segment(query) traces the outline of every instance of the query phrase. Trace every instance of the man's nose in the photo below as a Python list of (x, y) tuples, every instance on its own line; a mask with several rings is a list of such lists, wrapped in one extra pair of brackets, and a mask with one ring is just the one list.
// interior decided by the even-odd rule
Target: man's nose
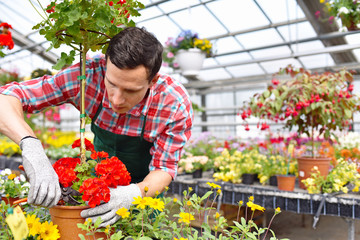
[(112, 101), (115, 106), (118, 106), (123, 104), (124, 102), (125, 104), (125, 99), (123, 93), (120, 91), (116, 91), (114, 95), (113, 94), (113, 98), (112, 100), (114, 101)]

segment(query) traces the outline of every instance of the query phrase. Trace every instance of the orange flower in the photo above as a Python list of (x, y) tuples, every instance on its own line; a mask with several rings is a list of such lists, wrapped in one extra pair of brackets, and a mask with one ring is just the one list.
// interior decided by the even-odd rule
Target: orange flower
[(341, 157), (342, 157), (346, 159), (350, 158), (352, 155), (351, 151), (347, 149), (343, 149), (340, 151)]

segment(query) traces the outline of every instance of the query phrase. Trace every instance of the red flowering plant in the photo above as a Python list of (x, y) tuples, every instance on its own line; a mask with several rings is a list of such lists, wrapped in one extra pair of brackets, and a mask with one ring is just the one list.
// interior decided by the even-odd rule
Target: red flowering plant
[(11, 33), (8, 29), (12, 29), (12, 26), (9, 24), (5, 22), (1, 22), (3, 23), (0, 23), (0, 57), (4, 57), (5, 55), (5, 54), (2, 50), (7, 48), (9, 50), (13, 49), (14, 45), (14, 44)]
[[(263, 130), (269, 128), (269, 122), (283, 122), (285, 128), (291, 131), (294, 127), (299, 136), (304, 133), (311, 138), (311, 144), (312, 148), (311, 155), (315, 156), (314, 138), (316, 133), (328, 139), (332, 136), (336, 137), (333, 131), (348, 129), (352, 121), (353, 113), (359, 110), (359, 97), (352, 93), (353, 87), (353, 76), (348, 70), (342, 70), (338, 72), (312, 73), (302, 68), (297, 69), (289, 65), (275, 74), (272, 82), (263, 93), (257, 93), (243, 106), (241, 115), (247, 125), (247, 117), (254, 116), (260, 119), (258, 125)], [(281, 75), (290, 76), (292, 79), (284, 79), (280, 81)]]
[[(87, 139), (85, 139), (86, 150), (90, 152), (90, 157), (86, 162), (82, 163), (80, 158), (61, 158), (52, 165), (59, 178), (59, 181), (62, 188), (71, 193), (68, 197), (63, 198), (60, 203), (61, 204), (79, 205), (80, 204), (84, 205), (85, 201), (89, 207), (94, 207), (110, 200), (110, 191), (109, 187), (114, 188), (121, 186), (129, 185), (131, 181), (131, 177), (124, 163), (116, 157), (109, 157), (108, 153), (102, 151), (100, 152), (96, 152), (92, 143)], [(72, 148), (80, 147), (80, 138), (72, 144)]]

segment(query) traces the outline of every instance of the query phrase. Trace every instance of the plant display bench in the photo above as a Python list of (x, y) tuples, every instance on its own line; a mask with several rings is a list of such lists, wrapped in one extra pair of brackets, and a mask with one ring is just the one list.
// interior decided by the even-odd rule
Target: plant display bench
[[(310, 194), (296, 186), (293, 192), (279, 190), (273, 186), (234, 184), (226, 182), (214, 182), (217, 184), (221, 186), (222, 194), (218, 200), (217, 209), (222, 204), (227, 204), (238, 205), (239, 201), (247, 202), (250, 196), (254, 196), (254, 203), (259, 204), (267, 209), (274, 209), (278, 207), (285, 211), (289, 211), (300, 214), (307, 214), (314, 215), (314, 223), (313, 227), (316, 227), (317, 220), (321, 220), (320, 216), (325, 215), (345, 218), (348, 223), (348, 240), (355, 240), (355, 232), (354, 219), (360, 219), (360, 194), (351, 193), (347, 194)], [(181, 195), (183, 191), (191, 187), (195, 193), (201, 196), (211, 189), (207, 183), (215, 181), (211, 178), (193, 179), (190, 175), (178, 176), (170, 185), (169, 193)]]

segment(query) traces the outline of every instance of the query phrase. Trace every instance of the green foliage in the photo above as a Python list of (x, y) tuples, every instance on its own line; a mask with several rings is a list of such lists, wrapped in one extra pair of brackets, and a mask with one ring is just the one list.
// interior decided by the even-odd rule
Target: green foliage
[(125, 4), (121, 1), (99, 0), (86, 1), (88, 0), (66, 0), (62, 1), (54, 0), (46, 7), (42, 7), (43, 11), (38, 13), (42, 16), (43, 20), (32, 28), (38, 30), (40, 34), (44, 36), (51, 44), (50, 48), (58, 48), (64, 44), (74, 49), (69, 54), (61, 52), (61, 56), (54, 68), (59, 69), (66, 65), (70, 65), (74, 60), (75, 54), (75, 50), (85, 53), (90, 50), (95, 51), (99, 50), (105, 53), (110, 38), (117, 34), (126, 26), (133, 26), (136, 24), (128, 18), (131, 16), (140, 16), (137, 10), (139, 8), (145, 8), (143, 4), (135, 0), (127, 0)]

